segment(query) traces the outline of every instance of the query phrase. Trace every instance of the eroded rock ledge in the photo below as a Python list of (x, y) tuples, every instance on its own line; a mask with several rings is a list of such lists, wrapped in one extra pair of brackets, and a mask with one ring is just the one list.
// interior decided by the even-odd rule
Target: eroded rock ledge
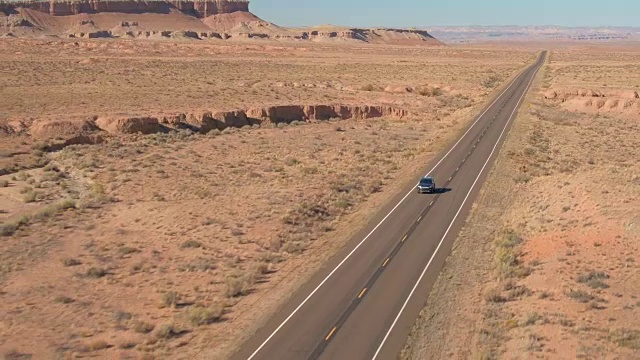
[(205, 134), (213, 130), (221, 131), (230, 128), (240, 128), (246, 126), (288, 123), (296, 121), (306, 122), (315, 121), (380, 118), (401, 119), (409, 115), (408, 111), (390, 106), (346, 105), (288, 105), (228, 111), (209, 111), (194, 113), (176, 113), (147, 116), (131, 116), (127, 115), (101, 116), (78, 120), (67, 119), (53, 120), (37, 120), (30, 124), (14, 120), (2, 129), (8, 133), (27, 132), (37, 140), (44, 141), (58, 139), (57, 148), (75, 144), (94, 144), (103, 141), (101, 133), (114, 134), (150, 134), (174, 131), (178, 129), (186, 129)]
[(0, 1), (0, 11), (9, 14), (15, 12), (17, 8), (23, 8), (35, 10), (55, 16), (61, 16), (98, 13), (104, 12), (137, 14), (142, 13), (167, 13), (174, 8), (186, 14), (194, 15), (199, 18), (203, 18), (213, 15), (240, 11), (249, 12), (249, 1), (237, 0), (198, 0), (194, 1), (172, 0), (156, 1), (120, 0), (77, 0), (55, 1), (44, 1), (24, 0), (22, 1)]

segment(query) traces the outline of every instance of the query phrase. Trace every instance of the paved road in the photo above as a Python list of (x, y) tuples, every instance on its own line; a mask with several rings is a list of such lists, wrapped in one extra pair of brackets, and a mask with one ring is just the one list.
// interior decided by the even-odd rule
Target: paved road
[(423, 306), (459, 231), (501, 145), (518, 108), (544, 58), (544, 52), (534, 64), (524, 70), (469, 128), (466, 133), (425, 168), (425, 173), (432, 175), (444, 190), (434, 195), (419, 195), (413, 185), (400, 194), (387, 206), (304, 286), (234, 355), (233, 359), (301, 360), (306, 359), (396, 359), (413, 324)]

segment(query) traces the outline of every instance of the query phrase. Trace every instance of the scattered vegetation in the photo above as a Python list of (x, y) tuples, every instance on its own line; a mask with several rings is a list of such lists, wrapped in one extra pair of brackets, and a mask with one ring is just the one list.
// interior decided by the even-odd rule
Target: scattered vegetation
[(4, 359), (7, 360), (29, 360), (33, 358), (33, 355), (28, 353), (24, 353), (19, 351), (15, 349), (11, 349), (4, 354)]
[(81, 261), (76, 259), (70, 258), (66, 258), (62, 260), (62, 262), (65, 267), (69, 267), (81, 265), (82, 263)]
[(504, 279), (516, 277), (525, 277), (529, 275), (532, 270), (522, 264), (520, 251), (515, 248), (524, 240), (512, 230), (507, 230), (494, 241), (496, 248), (494, 260), (497, 272), (500, 278)]
[(529, 326), (533, 325), (538, 321), (542, 319), (542, 318), (543, 317), (536, 312), (532, 312), (534, 313), (529, 313), (526, 317), (523, 324), (525, 326)]
[(91, 267), (86, 271), (85, 276), (89, 278), (95, 278), (93, 279), (101, 278), (107, 275), (108, 273), (106, 269), (97, 267)]
[(226, 286), (226, 295), (231, 298), (234, 297), (243, 296), (248, 293), (255, 282), (255, 278), (254, 274), (244, 274), (244, 275), (228, 277), (225, 282)]
[(224, 312), (224, 308), (221, 304), (217, 304), (212, 306), (206, 307), (197, 306), (192, 308), (186, 313), (190, 323), (194, 326), (200, 326), (210, 324), (217, 321), (221, 319)]
[(592, 271), (591, 272), (579, 275), (576, 282), (587, 284), (590, 288), (595, 289), (605, 289), (610, 287), (602, 280), (610, 278), (605, 272), (600, 272)]
[(501, 77), (495, 74), (492, 74), (486, 79), (482, 82), (482, 86), (488, 89), (491, 89), (496, 87), (501, 81)]
[(587, 292), (586, 292), (582, 290), (571, 290), (566, 294), (572, 299), (582, 303), (587, 303), (595, 299), (595, 297)]
[(38, 193), (32, 190), (30, 190), (24, 194), (23, 201), (26, 203), (31, 203), (36, 201), (38, 196)]
[(169, 339), (180, 335), (183, 331), (176, 327), (174, 324), (168, 323), (169, 324), (164, 324), (158, 327), (155, 333), (156, 338), (161, 339)]
[(182, 243), (180, 247), (183, 249), (188, 249), (201, 248), (202, 246), (202, 245), (199, 241), (193, 240), (186, 240), (186, 241)]
[(140, 252), (140, 250), (136, 248), (132, 247), (125, 246), (118, 248), (117, 252), (122, 256)]
[(608, 337), (610, 341), (611, 341), (619, 346), (628, 348), (636, 350), (640, 350), (640, 330), (630, 329), (617, 329), (611, 332), (610, 332)]
[(133, 324), (133, 330), (138, 333), (145, 334), (149, 333), (153, 331), (155, 327), (155, 325), (144, 321), (135, 321)]
[(165, 293), (162, 298), (162, 304), (166, 306), (175, 308), (178, 304), (181, 298), (180, 294), (175, 291), (172, 291)]
[(54, 302), (64, 304), (69, 304), (74, 302), (75, 300), (67, 296), (61, 295), (54, 298)]
[(79, 351), (82, 352), (92, 352), (106, 349), (112, 347), (106, 341), (102, 340), (95, 340), (87, 344), (80, 346)]
[(490, 303), (502, 303), (507, 301), (506, 297), (504, 297), (498, 289), (490, 289), (490, 290), (486, 292), (484, 296), (485, 300), (486, 301)]

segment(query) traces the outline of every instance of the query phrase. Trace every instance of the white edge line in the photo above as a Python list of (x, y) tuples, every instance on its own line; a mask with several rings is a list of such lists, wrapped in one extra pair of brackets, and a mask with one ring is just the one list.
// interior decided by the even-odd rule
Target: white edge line
[(538, 71), (536, 69), (527, 87), (523, 93), (501, 133), (492, 150), (462, 203), (438, 245), (407, 298), (379, 346), (372, 359), (372, 360), (376, 360), (384, 345), (411, 298), (416, 290), (431, 264), (438, 252), (445, 239), (460, 213), (465, 204), (478, 181), (492, 157), (513, 117), (525, 96)]
[[(323, 280), (301, 303), (270, 335), (252, 354), (247, 360), (252, 360), (260, 351), (279, 331), (324, 284), (360, 247), (377, 229), (405, 200), (415, 189), (411, 189), (394, 207), (371, 231)], [(527, 68), (520, 73), (511, 83), (485, 110), (450, 149), (440, 160), (427, 174), (428, 175), (434, 171), (447, 157), (476, 125), (479, 121), (505, 93), (509, 90), (522, 74), (526, 72)]]

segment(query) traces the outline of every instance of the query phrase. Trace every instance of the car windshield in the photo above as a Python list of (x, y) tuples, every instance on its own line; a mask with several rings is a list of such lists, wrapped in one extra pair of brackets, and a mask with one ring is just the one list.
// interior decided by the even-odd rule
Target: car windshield
[(432, 179), (430, 178), (424, 178), (419, 182), (424, 185), (429, 185), (433, 183)]

